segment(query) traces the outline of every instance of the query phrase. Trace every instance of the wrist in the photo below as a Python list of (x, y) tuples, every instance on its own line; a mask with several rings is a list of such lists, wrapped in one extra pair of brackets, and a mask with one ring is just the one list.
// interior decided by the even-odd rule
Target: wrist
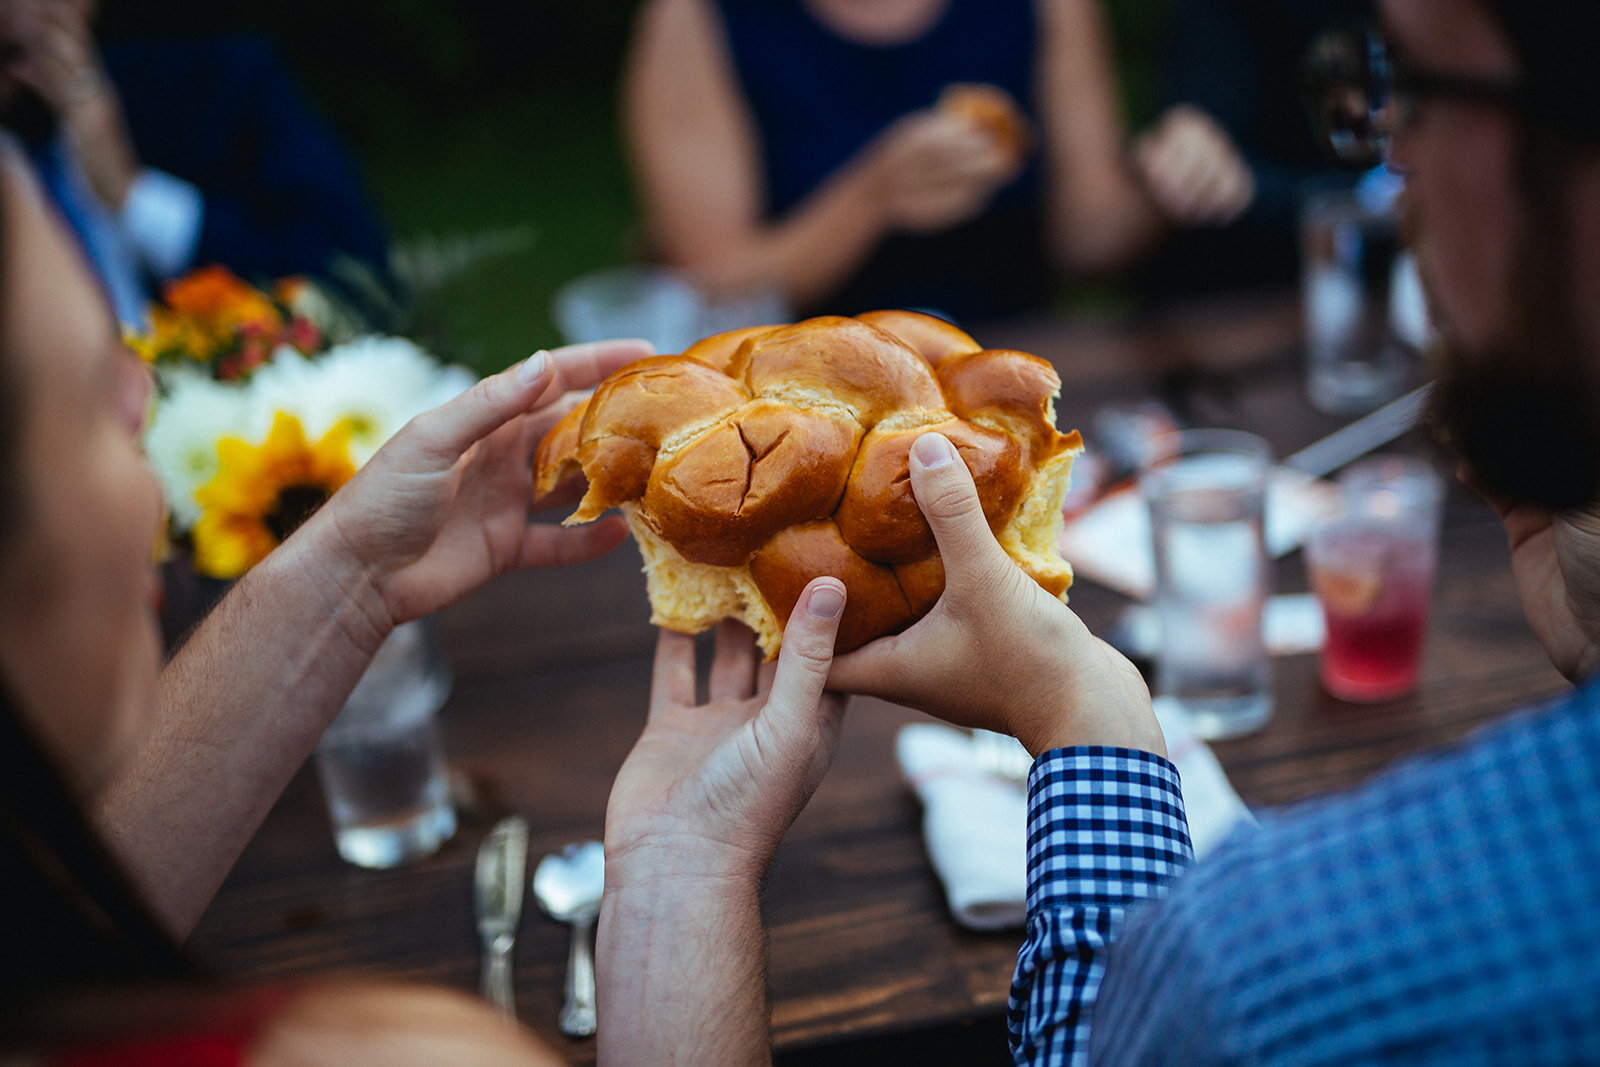
[(331, 516), (319, 513), (262, 561), (253, 572), (263, 572), (263, 578), (301, 584), (314, 603), (355, 648), (370, 657), (397, 625), (371, 576), (340, 533)]
[(1092, 745), (1140, 750), (1166, 756), (1165, 737), (1155, 716), (1148, 687), (1134, 664), (1095, 637), (1073, 616), (1055, 633), (1046, 632), (1053, 648), (1064, 651), (1043, 659), (1055, 669), (1041, 672), (1037, 695), (1031, 706), (1040, 710), (1017, 721), (1015, 735), (1033, 756), (1055, 748)]
[(883, 150), (868, 150), (846, 174), (856, 205), (854, 212), (861, 229), (875, 238), (894, 231), (899, 225), (894, 206), (892, 161)]
[(661, 832), (620, 844), (609, 831), (606, 836), (606, 884), (608, 893), (628, 894), (639, 890), (644, 893), (679, 892), (711, 900), (735, 901), (756, 896), (770, 860), (737, 846), (711, 841), (697, 834)]

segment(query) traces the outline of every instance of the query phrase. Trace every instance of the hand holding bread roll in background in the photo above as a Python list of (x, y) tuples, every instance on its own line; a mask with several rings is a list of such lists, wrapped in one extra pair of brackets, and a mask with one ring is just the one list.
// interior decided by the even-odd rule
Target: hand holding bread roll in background
[(755, 631), (769, 659), (781, 644), (782, 624), (808, 581), (822, 574), (840, 578), (850, 591), (836, 646), (842, 652), (903, 629), (930, 610), (944, 588), (943, 568), (934, 537), (913, 496), (906, 466), (911, 445), (927, 429), (949, 437), (972, 473), (987, 521), (1007, 554), (1052, 597), (1064, 597), (1072, 572), (1057, 552), (1062, 501), (1080, 438), (1055, 430), (1053, 407), (1060, 380), (1047, 362), (1019, 351), (985, 350), (959, 329), (933, 317), (897, 311), (744, 330), (708, 338), (681, 354), (636, 361), (607, 378), (584, 407), (569, 414), (542, 442), (535, 462), (540, 495), (581, 469), (590, 484), (570, 523), (589, 521), (620, 506), (643, 553), (655, 623), (671, 629), (697, 633), (723, 618), (738, 618)]
[(999, 87), (983, 83), (962, 82), (949, 84), (941, 93), (937, 105), (939, 112), (962, 119), (991, 138), (1013, 168), (1019, 168), (1032, 150), (1033, 133), (1028, 120), (1012, 97)]
[(879, 209), (890, 228), (911, 233), (934, 233), (967, 221), (984, 212), (998, 191), (1019, 174), (1027, 149), (1026, 121), (1007, 94), (991, 87), (964, 85), (961, 92), (943, 95), (937, 105), (908, 113), (884, 129), (868, 147), (861, 163), (871, 177)]
[(920, 435), (913, 445), (909, 473), (915, 496), (948, 563), (946, 590), (932, 611), (907, 630), (835, 659), (827, 682), (831, 690), (876, 696), (924, 711), (956, 725), (982, 728), (1015, 736), (1031, 754), (1073, 745), (1101, 745), (1165, 753), (1164, 739), (1139, 669), (1109, 645), (1093, 635), (1067, 606), (1028, 578), (996, 540), (972, 476), (940, 434), (931, 432)]

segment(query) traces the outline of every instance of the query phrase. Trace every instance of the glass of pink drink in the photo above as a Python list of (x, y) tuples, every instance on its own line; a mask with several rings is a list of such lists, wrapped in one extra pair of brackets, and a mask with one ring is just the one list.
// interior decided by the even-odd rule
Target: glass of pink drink
[(1320, 664), (1321, 679), (1329, 694), (1352, 702), (1379, 702), (1403, 695), (1415, 688), (1421, 667), (1437, 553), (1438, 523), (1442, 484), (1431, 468), (1416, 459), (1386, 455), (1352, 466), (1340, 480), (1340, 510), (1316, 530), (1307, 542), (1307, 560), (1312, 587), (1324, 612), (1326, 636)]

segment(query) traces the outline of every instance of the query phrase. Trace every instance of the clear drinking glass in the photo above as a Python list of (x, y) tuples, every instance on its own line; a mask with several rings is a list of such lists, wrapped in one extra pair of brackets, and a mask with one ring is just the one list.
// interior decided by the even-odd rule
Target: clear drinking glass
[(679, 353), (700, 338), (701, 299), (690, 279), (667, 269), (642, 266), (627, 266), (604, 270), (577, 278), (563, 286), (554, 296), (553, 313), (556, 322), (568, 343), (594, 342), (611, 338), (647, 338), (660, 353)]
[(1302, 289), (1306, 336), (1308, 396), (1314, 408), (1331, 414), (1354, 414), (1372, 410), (1402, 394), (1413, 351), (1405, 338), (1416, 333), (1414, 308), (1420, 304), (1408, 258), (1401, 256), (1400, 229), (1394, 212), (1369, 206), (1355, 191), (1324, 192), (1309, 198), (1301, 211)]
[(1262, 635), (1262, 614), (1271, 588), (1264, 538), (1264, 502), (1271, 457), (1269, 446), (1257, 436), (1230, 430), (1191, 430), (1169, 435), (1156, 442), (1156, 458), (1141, 471), (1140, 484), (1150, 510), (1156, 573), (1156, 611), (1162, 634), (1156, 665), (1156, 694), (1171, 698), (1188, 713), (1196, 735), (1209, 739), (1234, 736), (1257, 729), (1270, 719), (1272, 708), (1270, 664)]
[(1329, 694), (1353, 702), (1377, 702), (1402, 696), (1416, 686), (1422, 662), (1437, 552), (1442, 482), (1432, 468), (1420, 460), (1399, 456), (1379, 456), (1353, 465), (1340, 477), (1340, 504), (1337, 514), (1312, 532), (1305, 549), (1312, 587), (1323, 610), (1327, 632), (1320, 662), (1321, 679)]
[(452, 680), (438, 649), (429, 619), (404, 623), (392, 632), (315, 750), (315, 762), (324, 789), (338, 851), (351, 864), (374, 868), (394, 867), (433, 853), (456, 832), (456, 814), (450, 797), (436, 714), (448, 696)]

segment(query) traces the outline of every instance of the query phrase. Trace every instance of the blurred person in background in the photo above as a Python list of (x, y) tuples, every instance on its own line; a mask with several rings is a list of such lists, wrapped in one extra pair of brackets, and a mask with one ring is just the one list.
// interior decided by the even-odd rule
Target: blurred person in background
[[(1008, 1003), (1012, 1053), (1017, 1064), (1600, 1064), (1600, 495), (1600, 69), (1590, 53), (1600, 34), (1600, 6), (1559, 0), (1382, 0), (1387, 46), (1367, 37), (1361, 51), (1376, 61), (1357, 89), (1406, 182), (1414, 246), (1440, 334), (1434, 420), (1505, 527), (1514, 579), (1529, 625), (1572, 689), (1515, 711), (1458, 744), (1396, 764), (1360, 787), (1245, 822), (1193, 867), (1181, 786), (1139, 672), (1028, 578), (993, 538), (967, 468), (948, 441), (931, 433), (914, 442), (909, 477), (946, 565), (946, 589), (931, 613), (904, 632), (832, 660), (830, 623), (838, 597), (814, 586), (799, 633), (809, 684), (757, 672), (752, 642), (719, 641), (707, 703), (696, 700), (689, 653), (669, 634), (657, 655), (662, 702), (618, 778), (607, 817), (607, 901), (601, 913), (601, 1052), (617, 1062), (760, 1062), (767, 1044), (758, 889), (767, 859), (831, 759), (840, 712), (828, 690), (873, 693), (962, 725), (1011, 732), (1036, 756), (1028, 784), (1028, 924)], [(648, 967), (633, 963), (639, 944), (659, 947)]]
[(165, 667), (157, 622), (156, 540), (163, 512), (158, 485), (141, 452), (141, 426), (150, 406), (150, 370), (123, 343), (109, 303), (14, 145), (0, 142), (0, 893), (0, 1060), (83, 1066), (140, 1062), (189, 1067), (323, 1063), (359, 1065), (555, 1063), (559, 1060), (474, 997), (373, 982), (306, 982), (266, 990), (226, 991), (206, 981), (179, 946), (273, 802), (310, 753), (387, 634), (400, 622), (433, 612), (505, 571), (580, 561), (611, 550), (627, 535), (620, 519), (579, 530), (529, 522), (532, 450), (579, 390), (650, 349), (639, 342), (612, 342), (543, 352), (412, 421), (278, 549), (243, 576)]
[(387, 278), (387, 238), (348, 155), (298, 92), (276, 54), (263, 40), (245, 37), (126, 41), (101, 51), (91, 35), (98, 0), (0, 0), (0, 123), (22, 138), (42, 184), (81, 242), (123, 323), (142, 323), (147, 299), (160, 284), (196, 266), (219, 263), (256, 282), (297, 274), (329, 274), (338, 256), (359, 261), (381, 279)]
[[(1193, 227), (1174, 233), (1139, 269), (1136, 280), (1142, 291), (1155, 298), (1294, 283), (1300, 276), (1299, 223), (1301, 206), (1309, 192), (1353, 187), (1359, 175), (1341, 167), (1318, 138), (1300, 94), (1303, 63), (1313, 42), (1323, 33), (1363, 22), (1372, 14), (1373, 0), (1182, 0), (1173, 6), (1163, 65), (1162, 95), (1169, 116), (1184, 115), (1191, 122), (1208, 124), (1245, 160), (1249, 190), (1234, 218), (1219, 227)], [(1176, 165), (1152, 149), (1139, 153), (1138, 162), (1152, 196), (1169, 210), (1181, 211), (1187, 196)]]
[[(1167, 211), (1146, 193), (1124, 150), (1125, 133), (1104, 19), (1097, 0), (648, 0), (641, 13), (624, 80), (625, 135), (645, 210), (650, 251), (718, 295), (771, 286), (801, 313), (853, 314), (880, 307), (920, 307), (967, 323), (1045, 308), (1056, 270), (1093, 275), (1126, 267), (1175, 226), (1212, 225), (1234, 217), (1248, 199), (1248, 172), (1216, 126), (1184, 112), (1168, 115), (1140, 146), (1168, 188)], [(1014, 102), (1028, 130), (1020, 144), (938, 103), (945, 89), (960, 82), (997, 88)]]

